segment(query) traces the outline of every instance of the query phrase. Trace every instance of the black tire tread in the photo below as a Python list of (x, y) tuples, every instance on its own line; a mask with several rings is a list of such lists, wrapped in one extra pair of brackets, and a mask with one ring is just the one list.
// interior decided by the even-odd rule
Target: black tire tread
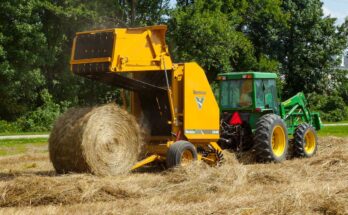
[[(303, 123), (299, 125), (298, 126), (295, 130), (294, 134), (293, 149), (293, 155), (296, 157), (311, 157), (316, 153), (318, 144), (317, 143), (317, 135), (315, 130), (310, 124), (306, 123)], [(311, 154), (310, 155), (305, 152), (304, 147), (305, 147), (304, 140), (305, 137), (304, 136), (308, 129), (311, 129), (314, 133), (316, 144), (314, 152)]]
[(167, 168), (175, 167), (176, 166), (180, 164), (181, 154), (183, 151), (188, 149), (189, 150), (192, 152), (194, 160), (197, 160), (197, 151), (194, 145), (191, 143), (187, 141), (177, 141), (170, 146), (167, 152), (166, 161)]
[[(281, 118), (277, 115), (273, 114), (266, 114), (262, 116), (256, 124), (256, 128), (254, 138), (254, 143), (253, 150), (257, 160), (259, 161), (268, 162), (272, 161), (279, 162), (285, 159), (286, 157), (288, 147), (287, 134), (287, 130), (285, 124)], [(272, 129), (274, 123), (281, 123), (284, 128), (285, 133), (286, 137), (286, 150), (284, 154), (280, 160), (276, 158), (273, 154), (272, 147), (271, 149), (270, 142), (270, 135), (272, 135)]]

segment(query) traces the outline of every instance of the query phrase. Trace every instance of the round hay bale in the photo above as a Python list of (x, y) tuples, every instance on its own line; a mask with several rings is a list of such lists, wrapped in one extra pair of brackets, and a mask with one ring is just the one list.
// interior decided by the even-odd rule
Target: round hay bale
[(70, 109), (57, 120), (50, 135), (49, 142), (49, 155), (54, 167), (58, 173), (75, 172), (90, 172), (97, 175), (115, 175), (129, 171), (132, 166), (136, 163), (144, 145), (143, 133), (133, 116), (113, 103), (93, 108), (74, 108)]

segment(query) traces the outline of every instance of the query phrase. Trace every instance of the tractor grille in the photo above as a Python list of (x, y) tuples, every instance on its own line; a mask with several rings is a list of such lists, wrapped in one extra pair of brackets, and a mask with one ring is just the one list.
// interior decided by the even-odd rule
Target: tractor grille
[(114, 36), (113, 32), (97, 32), (99, 33), (94, 33), (82, 34), (78, 35), (76, 39), (76, 44), (75, 49), (74, 60), (86, 59), (111, 57), (112, 55), (113, 46), (114, 42)]

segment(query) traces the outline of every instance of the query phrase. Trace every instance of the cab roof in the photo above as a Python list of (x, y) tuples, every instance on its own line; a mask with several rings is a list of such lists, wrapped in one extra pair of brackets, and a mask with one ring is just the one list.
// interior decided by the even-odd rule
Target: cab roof
[[(244, 72), (238, 72), (222, 73), (218, 74), (218, 77), (224, 77), (227, 79), (242, 79), (247, 78), (264, 79), (273, 79), (277, 78), (277, 77), (276, 73), (266, 72), (261, 72), (248, 71)], [(222, 79), (220, 78), (219, 78), (220, 80)]]

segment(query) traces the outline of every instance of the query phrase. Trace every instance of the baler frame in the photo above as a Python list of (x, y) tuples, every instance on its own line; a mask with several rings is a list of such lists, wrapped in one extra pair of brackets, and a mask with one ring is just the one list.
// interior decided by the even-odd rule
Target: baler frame
[[(193, 144), (198, 152), (197, 159), (205, 161), (210, 164), (217, 164), (221, 158), (221, 149), (216, 142), (219, 138), (219, 108), (204, 72), (202, 68), (196, 63), (185, 63), (173, 64), (165, 40), (166, 25), (140, 28), (121, 28), (81, 32), (77, 33), (73, 43), (71, 62), (71, 71), (78, 75), (114, 86), (120, 87), (131, 91), (130, 113), (139, 120), (144, 117), (153, 122), (149, 126), (152, 134), (148, 141), (147, 150), (148, 154), (143, 160), (134, 165), (132, 169), (136, 169), (149, 163), (166, 161), (167, 153), (171, 146), (178, 141), (188, 141)], [(107, 44), (112, 45), (112, 49), (102, 48)]]

